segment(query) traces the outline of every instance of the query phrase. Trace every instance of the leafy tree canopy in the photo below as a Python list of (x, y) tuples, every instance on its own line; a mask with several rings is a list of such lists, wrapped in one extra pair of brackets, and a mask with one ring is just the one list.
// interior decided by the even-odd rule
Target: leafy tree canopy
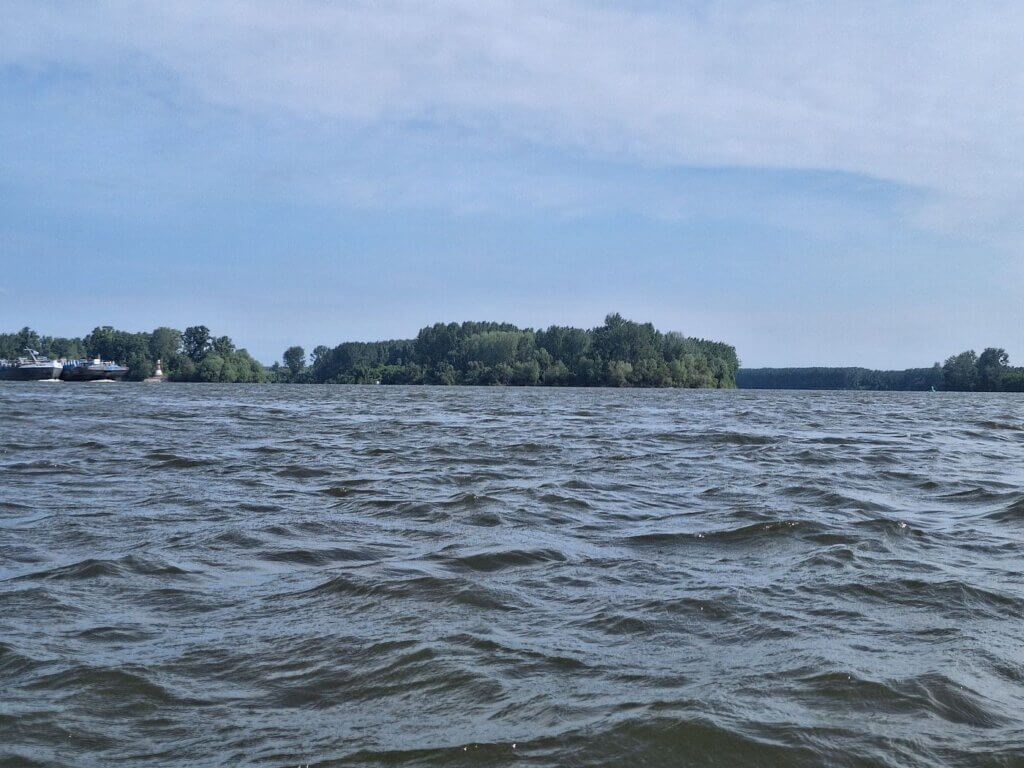
[(972, 349), (947, 358), (943, 364), (936, 363), (930, 368), (918, 368), (899, 371), (884, 371), (861, 368), (778, 368), (740, 369), (736, 380), (740, 388), (787, 389), (917, 390), (976, 391), (1024, 391), (1024, 368), (1010, 366), (1008, 354), (1002, 348), (988, 348), (979, 356)]
[(414, 339), (373, 342), (345, 342), (332, 349), (318, 345), (305, 378), (316, 382), (434, 384), (585, 386), (702, 387), (733, 387), (739, 361), (731, 345), (657, 331), (650, 323), (636, 323), (617, 314), (608, 314), (603, 325), (590, 330), (555, 325), (545, 330), (523, 329), (507, 323), (485, 322), (439, 323), (421, 329)]
[(164, 372), (171, 380), (186, 381), (256, 382), (268, 380), (269, 376), (261, 364), (255, 360), (243, 349), (236, 349), (231, 339), (224, 335), (214, 339), (206, 326), (194, 326), (182, 331), (162, 326), (150, 332), (128, 332), (108, 326), (98, 326), (83, 338), (62, 338), (42, 336), (26, 327), (16, 333), (0, 334), (0, 358), (15, 360), (26, 346), (55, 359), (99, 358), (113, 361), (128, 367), (128, 380), (140, 380), (154, 373), (157, 359), (162, 362)]

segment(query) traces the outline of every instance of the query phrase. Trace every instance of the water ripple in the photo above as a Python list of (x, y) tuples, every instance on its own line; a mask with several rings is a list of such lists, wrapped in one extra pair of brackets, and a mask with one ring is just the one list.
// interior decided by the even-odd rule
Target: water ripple
[(849, 766), (1018, 765), (1024, 750), (1024, 581), (1019, 564), (1024, 511), (1024, 425), (1015, 396), (897, 393), (757, 392), (179, 385), (45, 388), (0, 383), (0, 408), (6, 425), (0, 461), (0, 765), (25, 766), (561, 766), (678, 765)]

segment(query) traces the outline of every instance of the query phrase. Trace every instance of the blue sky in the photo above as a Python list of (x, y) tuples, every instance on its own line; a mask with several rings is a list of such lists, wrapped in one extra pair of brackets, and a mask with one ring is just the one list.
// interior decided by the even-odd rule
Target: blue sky
[(883, 368), (927, 365), (963, 349), (999, 345), (1023, 365), (1024, 204), (1024, 7), (1012, 3), (798, 2), (390, 2), (0, 2), (0, 326), (76, 336), (101, 323), (137, 330), (204, 323), (270, 363), (288, 346), (407, 336), (434, 320), (495, 319), (526, 325), (597, 325), (610, 310), (672, 330), (730, 341), (747, 365), (857, 364)]

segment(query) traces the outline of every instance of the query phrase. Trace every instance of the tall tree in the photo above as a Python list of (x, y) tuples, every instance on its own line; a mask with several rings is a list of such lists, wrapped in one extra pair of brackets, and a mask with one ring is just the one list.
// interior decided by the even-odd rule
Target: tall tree
[(187, 327), (183, 335), (183, 347), (186, 355), (195, 362), (197, 362), (202, 359), (210, 348), (211, 342), (211, 336), (209, 328), (203, 325)]
[(1005, 350), (1000, 348), (986, 348), (978, 358), (977, 362), (978, 378), (978, 388), (983, 391), (999, 391), (1002, 387), (1002, 381), (1008, 369), (1009, 357)]
[(295, 379), (305, 366), (305, 352), (302, 346), (291, 346), (283, 354), (283, 361), (289, 370), (291, 379)]
[(227, 335), (212, 339), (211, 346), (212, 352), (224, 358), (229, 358), (235, 351), (235, 346), (233, 342)]
[(182, 334), (179, 330), (167, 327), (158, 327), (151, 333), (149, 345), (150, 353), (153, 360), (162, 360), (164, 364), (168, 364), (172, 357), (180, 351), (182, 346)]
[(978, 380), (977, 356), (973, 349), (948, 358), (943, 365), (943, 379), (944, 389), (951, 391), (972, 391), (976, 388)]

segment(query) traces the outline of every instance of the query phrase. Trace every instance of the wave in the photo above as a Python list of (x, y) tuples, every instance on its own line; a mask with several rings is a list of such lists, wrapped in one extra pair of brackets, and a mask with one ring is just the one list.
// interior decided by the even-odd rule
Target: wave
[(140, 642), (151, 639), (156, 636), (156, 632), (144, 629), (139, 626), (120, 626), (100, 625), (67, 633), (77, 639), (119, 645), (126, 643)]
[(161, 577), (188, 576), (190, 572), (179, 567), (157, 559), (147, 559), (129, 555), (116, 559), (102, 559), (88, 558), (72, 563), (18, 576), (20, 580), (81, 580), (108, 577), (123, 577), (133, 575), (141, 575)]
[(332, 473), (330, 469), (314, 467), (303, 465), (288, 465), (274, 473), (279, 477), (294, 479), (307, 479), (324, 477), (328, 476)]
[(46, 662), (40, 661), (18, 651), (10, 644), (0, 641), (0, 673), (6, 679), (11, 680), (34, 673), (46, 667)]
[(193, 699), (180, 697), (156, 681), (141, 668), (126, 666), (113, 667), (82, 665), (77, 665), (57, 671), (37, 676), (25, 684), (26, 690), (59, 692), (71, 697), (84, 696), (93, 701), (103, 701), (102, 712), (111, 714), (137, 712), (141, 709), (155, 710), (170, 706), (188, 706), (199, 702)]
[(986, 502), (1005, 499), (1015, 496), (1012, 492), (1005, 490), (998, 490), (978, 486), (959, 491), (938, 495), (940, 499), (958, 502)]
[(538, 496), (536, 500), (540, 503), (548, 506), (566, 508), (578, 511), (585, 511), (594, 509), (594, 505), (584, 499), (551, 492), (547, 492)]
[(345, 498), (355, 494), (369, 494), (378, 492), (376, 480), (365, 478), (350, 478), (345, 480), (337, 481), (332, 485), (321, 489), (320, 493), (337, 498)]
[(452, 556), (436, 555), (436, 559), (448, 566), (456, 569), (483, 572), (501, 571), (509, 568), (524, 567), (560, 562), (564, 562), (568, 559), (565, 554), (555, 549), (540, 549), (532, 550), (510, 549), (508, 550), (493, 550), (467, 555)]
[(249, 502), (240, 502), (237, 506), (239, 510), (246, 512), (251, 512), (265, 514), (270, 514), (281, 511), (282, 507), (276, 504), (257, 503)]
[(681, 445), (736, 446), (767, 446), (774, 445), (780, 442), (779, 436), (745, 432), (723, 431), (702, 431), (664, 431), (645, 434), (645, 438), (653, 443), (665, 443)]
[[(383, 580), (348, 572), (334, 576), (315, 586), (297, 593), (291, 593), (278, 596), (282, 600), (298, 597), (316, 599), (342, 597), (348, 603), (351, 598), (360, 598), (368, 601), (389, 600), (410, 600), (415, 603), (462, 605), (485, 610), (512, 611), (524, 605), (521, 598), (506, 591), (476, 583), (470, 583), (459, 577), (445, 578), (433, 575), (420, 575), (396, 574), (391, 578)], [(370, 603), (353, 604), (356, 610)]]
[(377, 560), (378, 556), (371, 552), (356, 549), (338, 548), (324, 549), (288, 549), (266, 550), (258, 554), (260, 558), (267, 561), (312, 566), (322, 566), (340, 562), (367, 562)]
[(216, 464), (215, 460), (183, 456), (175, 453), (164, 451), (151, 451), (145, 454), (145, 458), (152, 462), (151, 469), (189, 469), (212, 466)]
[(74, 464), (56, 462), (45, 460), (35, 460), (26, 462), (15, 462), (2, 465), (3, 472), (15, 475), (35, 475), (46, 476), (50, 475), (61, 476), (86, 474), (86, 470)]
[(861, 498), (838, 492), (831, 486), (815, 486), (803, 484), (797, 484), (783, 487), (779, 493), (785, 496), (807, 502), (812, 503), (814, 507), (823, 511), (832, 510), (853, 510), (863, 512), (890, 512), (894, 511), (892, 507), (874, 500)]
[(235, 529), (221, 533), (214, 537), (216, 541), (245, 549), (254, 549), (265, 545), (265, 541), (250, 534), (244, 531)]
[(460, 633), (443, 638), (446, 643), (472, 649), (480, 653), (487, 663), (506, 661), (521, 673), (538, 672), (546, 669), (579, 672), (590, 669), (591, 665), (579, 658), (521, 647), (515, 647), (499, 642), (493, 638), (467, 633)]
[(1008, 504), (993, 511), (984, 514), (984, 518), (1000, 523), (1024, 523), (1024, 495), (1020, 495), (1013, 500)]
[(472, 492), (462, 492), (443, 500), (439, 502), (439, 506), (452, 510), (458, 510), (473, 511), (502, 504), (498, 498), (485, 494), (479, 494)]
[(829, 699), (832, 707), (861, 709), (871, 712), (882, 712), (920, 716), (932, 715), (952, 723), (977, 728), (990, 729), (999, 727), (1009, 722), (1006, 716), (989, 708), (981, 695), (941, 674), (931, 673), (900, 680), (873, 680), (860, 677), (853, 673), (821, 672), (801, 678), (800, 683), (805, 691), (814, 695), (807, 700), (813, 705), (820, 706), (823, 699)]
[(956, 579), (933, 581), (917, 578), (897, 578), (880, 581), (849, 582), (832, 587), (838, 594), (887, 604), (931, 610), (938, 614), (971, 619), (989, 616), (1017, 619), (1024, 618), (1024, 597), (975, 586)]
[(983, 430), (1000, 430), (1016, 432), (1024, 431), (1024, 424), (1020, 421), (1008, 421), (987, 419), (976, 422), (976, 425)]
[(625, 536), (626, 543), (639, 546), (669, 547), (686, 545), (729, 544), (753, 544), (779, 539), (786, 540), (797, 536), (801, 537), (827, 533), (830, 529), (823, 524), (811, 521), (793, 519), (750, 524), (735, 528), (704, 531), (670, 532), (655, 532)]

